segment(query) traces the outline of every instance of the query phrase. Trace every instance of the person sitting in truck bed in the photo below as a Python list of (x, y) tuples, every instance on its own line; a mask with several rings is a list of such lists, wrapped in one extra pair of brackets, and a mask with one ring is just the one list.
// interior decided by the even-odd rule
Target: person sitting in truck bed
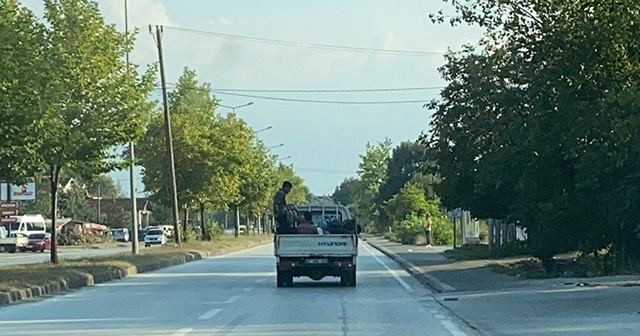
[(300, 234), (318, 234), (317, 227), (313, 224), (312, 220), (312, 216), (311, 212), (305, 212), (304, 215), (304, 222), (297, 225), (297, 233)]

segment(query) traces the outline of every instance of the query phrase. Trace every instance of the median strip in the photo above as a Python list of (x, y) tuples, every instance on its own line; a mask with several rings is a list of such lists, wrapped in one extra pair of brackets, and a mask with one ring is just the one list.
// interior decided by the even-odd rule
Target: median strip
[(198, 242), (186, 243), (179, 247), (169, 245), (153, 248), (142, 248), (139, 255), (133, 255), (125, 253), (72, 260), (66, 260), (56, 265), (48, 263), (6, 266), (0, 268), (0, 306), (9, 304), (32, 298), (46, 296), (65, 291), (123, 278), (129, 275), (157, 270), (163, 268), (205, 258), (211, 256), (224, 254), (272, 242), (273, 235), (253, 235), (236, 238), (227, 237), (211, 242)]

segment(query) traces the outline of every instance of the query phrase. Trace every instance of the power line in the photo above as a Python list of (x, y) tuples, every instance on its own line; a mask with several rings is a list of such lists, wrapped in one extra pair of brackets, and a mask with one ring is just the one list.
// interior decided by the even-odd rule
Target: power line
[(179, 27), (165, 26), (165, 28), (194, 33), (214, 36), (224, 38), (249, 41), (268, 44), (283, 45), (297, 47), (336, 50), (354, 52), (379, 53), (400, 55), (417, 56), (441, 56), (445, 53), (435, 52), (405, 50), (391, 50), (375, 48), (352, 47), (328, 44), (306, 43), (273, 39), (261, 38), (239, 35), (220, 33)]
[[(336, 104), (361, 105), (399, 104), (420, 103), (424, 103), (426, 100), (411, 100), (389, 101), (344, 101), (324, 100), (302, 99), (262, 96), (245, 94), (234, 92), (228, 92), (231, 90), (210, 89), (210, 92), (226, 95), (250, 98), (270, 100), (293, 102), (313, 103)], [(425, 87), (419, 88), (414, 88), (365, 89), (343, 90), (260, 90), (238, 89), (236, 91), (245, 92), (305, 92), (309, 93), (318, 92), (365, 92), (388, 91), (404, 91), (419, 90), (440, 89), (443, 87)], [(171, 83), (167, 83), (170, 87), (177, 88), (176, 84)], [(188, 90), (202, 90), (202, 88), (185, 88)], [(162, 89), (157, 86), (156, 91)]]
[(383, 88), (361, 89), (305, 89), (301, 90), (293, 89), (224, 89), (215, 89), (216, 91), (221, 92), (253, 92), (276, 93), (336, 93), (367, 92), (386, 92), (409, 91), (413, 91), (434, 90), (446, 88), (441, 86), (435, 87), (418, 87), (396, 88)]
[(354, 105), (368, 105), (391, 104), (400, 104), (421, 103), (425, 103), (426, 99), (418, 100), (388, 101), (342, 101), (322, 100), (302, 99), (298, 99), (279, 97), (271, 97), (236, 93), (224, 92), (216, 90), (210, 90), (213, 92), (218, 93), (224, 95), (236, 96), (249, 98), (271, 100), (292, 102), (315, 103), (333, 104)]

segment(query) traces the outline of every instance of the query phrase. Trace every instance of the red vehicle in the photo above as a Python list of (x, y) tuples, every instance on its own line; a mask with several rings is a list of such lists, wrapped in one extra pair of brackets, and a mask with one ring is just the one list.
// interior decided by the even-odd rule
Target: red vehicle
[(28, 236), (28, 243), (26, 249), (34, 252), (39, 251), (43, 252), (46, 250), (51, 250), (51, 233), (35, 233)]

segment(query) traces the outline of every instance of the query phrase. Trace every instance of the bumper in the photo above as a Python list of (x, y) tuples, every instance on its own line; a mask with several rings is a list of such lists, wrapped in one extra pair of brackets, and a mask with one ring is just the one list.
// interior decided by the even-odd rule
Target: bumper
[(339, 277), (354, 270), (356, 267), (355, 257), (325, 258), (318, 257), (314, 258), (280, 258), (277, 264), (277, 271), (286, 272), (296, 277), (303, 276), (307, 276), (315, 280), (319, 280), (326, 276), (334, 276)]

